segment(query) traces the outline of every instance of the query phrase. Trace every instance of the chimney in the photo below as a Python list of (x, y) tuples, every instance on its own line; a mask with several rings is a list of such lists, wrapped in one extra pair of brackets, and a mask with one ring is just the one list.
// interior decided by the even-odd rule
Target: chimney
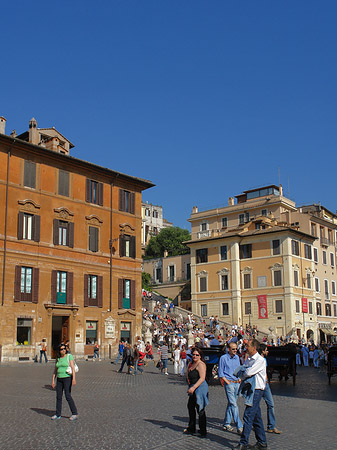
[(166, 250), (164, 250), (164, 258), (167, 258), (168, 256), (168, 251)]
[(29, 142), (33, 144), (38, 145), (39, 141), (39, 136), (37, 128), (37, 122), (35, 118), (32, 118), (29, 122)]
[(280, 196), (283, 196), (283, 187), (280, 183), (279, 188)]
[(235, 205), (234, 204), (234, 197), (229, 197), (228, 201), (228, 205), (231, 206)]
[(0, 118), (0, 134), (5, 134), (6, 119), (2, 116)]
[(198, 213), (198, 207), (197, 206), (193, 206), (192, 210), (192, 214)]

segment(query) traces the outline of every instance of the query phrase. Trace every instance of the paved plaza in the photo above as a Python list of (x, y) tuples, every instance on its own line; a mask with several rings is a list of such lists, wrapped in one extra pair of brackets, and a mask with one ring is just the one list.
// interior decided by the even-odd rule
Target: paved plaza
[[(1, 450), (64, 450), (68, 449), (89, 450), (115, 449), (120, 450), (223, 450), (238, 442), (239, 438), (235, 433), (223, 432), (222, 425), (226, 403), (223, 388), (219, 385), (211, 385), (209, 389), (210, 403), (207, 408), (208, 426), (208, 436), (205, 440), (195, 436), (186, 436), (181, 433), (187, 424), (187, 388), (184, 380), (174, 375), (164, 376), (151, 364), (142, 375), (133, 376), (117, 373), (117, 367), (107, 361), (95, 362), (78, 361), (80, 370), (77, 376), (77, 385), (73, 389), (73, 397), (79, 411), (79, 421), (69, 422), (70, 412), (64, 399), (62, 419), (54, 422), (49, 419), (55, 412), (55, 392), (50, 388), (53, 364), (16, 363), (0, 365), (1, 393), (1, 419), (0, 428)], [(312, 450), (316, 449), (337, 450), (336, 428), (337, 406), (337, 377), (332, 379), (332, 385), (328, 386), (327, 376), (312, 368), (298, 368), (297, 386), (293, 387), (291, 381), (286, 382), (272, 381), (272, 389), (274, 396), (277, 427), (284, 432), (280, 435), (267, 435), (269, 450)], [(267, 416), (264, 403), (262, 408), (264, 423)], [(240, 398), (240, 412), (242, 416), (244, 406)], [(255, 442), (252, 432), (251, 443)], [(170, 364), (169, 373), (174, 368)]]

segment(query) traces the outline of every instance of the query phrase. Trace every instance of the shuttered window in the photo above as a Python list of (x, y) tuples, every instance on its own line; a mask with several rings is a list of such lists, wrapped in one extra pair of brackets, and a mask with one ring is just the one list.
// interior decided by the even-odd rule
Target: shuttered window
[(102, 206), (103, 206), (103, 183), (95, 181), (96, 180), (86, 179), (86, 202), (96, 204)]
[(96, 252), (98, 252), (99, 246), (99, 229), (96, 227), (89, 226), (89, 251)]
[(21, 301), (27, 302), (38, 303), (39, 281), (39, 269), (30, 267), (22, 266), (15, 266), (14, 301), (18, 302)]
[(118, 309), (130, 309), (135, 310), (136, 304), (135, 280), (123, 279), (118, 279)]
[(102, 307), (103, 301), (103, 276), (84, 274), (84, 306), (91, 306)]
[(51, 297), (52, 303), (59, 304), (64, 304), (73, 305), (73, 273), (71, 272), (59, 271), (53, 270), (51, 276)]
[(17, 238), (20, 240), (24, 239), (31, 240), (38, 242), (40, 241), (40, 216), (26, 213), (20, 211), (18, 214), (17, 233)]
[(31, 161), (25, 160), (24, 163), (24, 186), (28, 187), (33, 188), (35, 189), (36, 185), (36, 165), (35, 163)]
[(59, 195), (67, 196), (68, 198), (69, 194), (69, 172), (63, 171), (64, 170), (59, 170), (59, 178), (58, 191)]
[(54, 219), (53, 224), (53, 241), (54, 245), (60, 245), (67, 246), (73, 249), (74, 245), (74, 223), (60, 220), (58, 219)]
[(128, 190), (119, 189), (119, 210), (127, 212), (131, 214), (135, 214), (135, 194), (134, 192), (126, 191)]
[(126, 257), (135, 258), (136, 256), (136, 251), (135, 236), (124, 235), (120, 235), (120, 255), (121, 257), (126, 256)]

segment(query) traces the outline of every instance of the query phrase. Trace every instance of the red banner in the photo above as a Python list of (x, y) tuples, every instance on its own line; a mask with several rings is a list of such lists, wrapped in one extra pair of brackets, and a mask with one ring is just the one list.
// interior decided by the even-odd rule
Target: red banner
[(268, 318), (267, 303), (267, 296), (265, 295), (260, 295), (256, 298), (258, 299), (259, 319), (266, 319)]
[(308, 303), (307, 298), (302, 298), (302, 313), (308, 313)]

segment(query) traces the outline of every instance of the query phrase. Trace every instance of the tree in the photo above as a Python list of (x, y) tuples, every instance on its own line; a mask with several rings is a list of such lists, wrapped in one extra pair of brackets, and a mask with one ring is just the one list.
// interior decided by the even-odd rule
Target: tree
[(144, 289), (148, 291), (151, 290), (151, 276), (150, 274), (146, 272), (142, 272), (142, 289)]
[(166, 250), (169, 256), (173, 256), (185, 254), (189, 254), (190, 250), (183, 242), (191, 239), (191, 236), (188, 230), (177, 227), (171, 227), (162, 229), (158, 235), (151, 238), (145, 252), (145, 256), (149, 258), (162, 257), (164, 256), (164, 251)]

